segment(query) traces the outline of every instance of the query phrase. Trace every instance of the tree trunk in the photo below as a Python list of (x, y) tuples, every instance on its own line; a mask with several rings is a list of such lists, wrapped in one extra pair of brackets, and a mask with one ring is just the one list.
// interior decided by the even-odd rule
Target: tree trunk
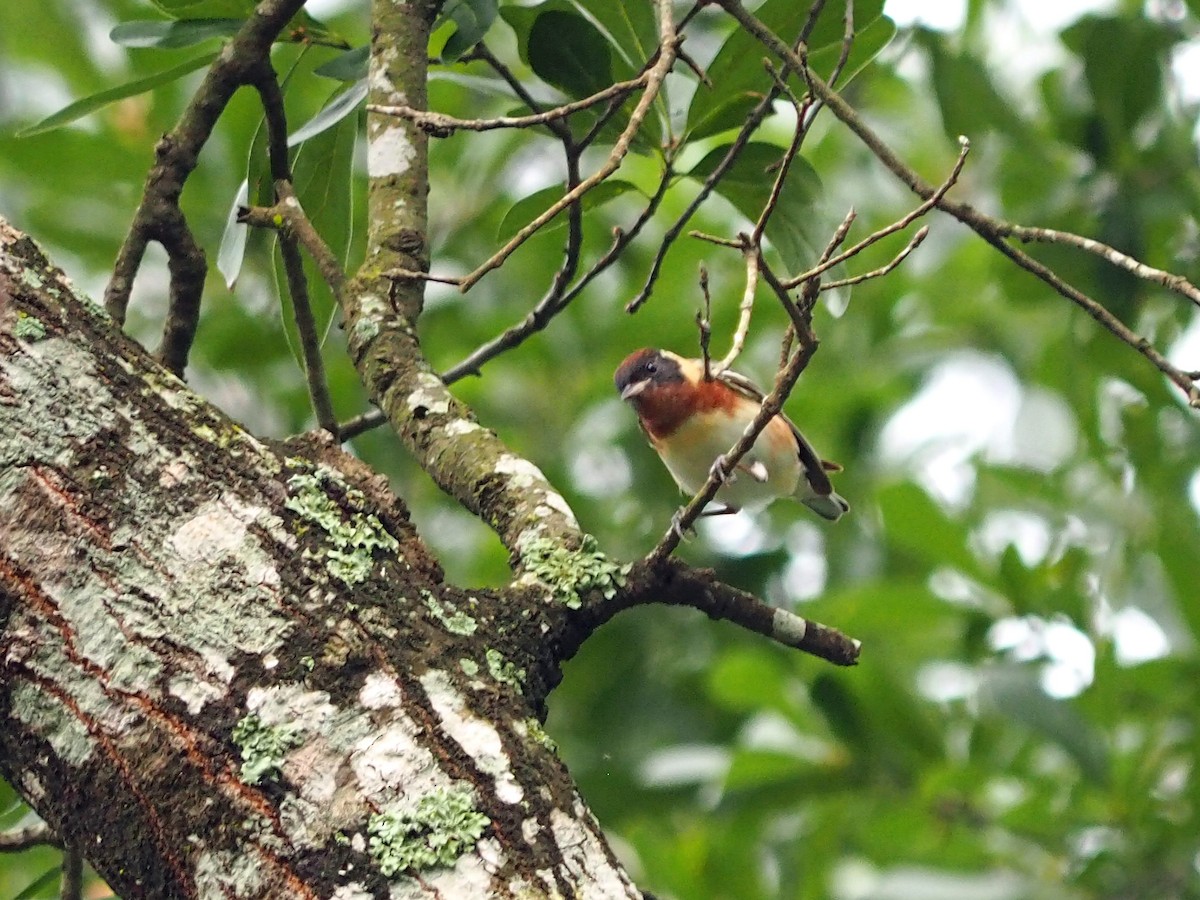
[(638, 897), (539, 725), (546, 695), (558, 677), (557, 663), (574, 648), (568, 606), (532, 589), (466, 593), (448, 584), (385, 483), (338, 449), (315, 438), (273, 447), (256, 439), (201, 399), (116, 329), (97, 305), (79, 297), (29, 240), (0, 221), (0, 770), (72, 848), (80, 850), (121, 896), (131, 898)]

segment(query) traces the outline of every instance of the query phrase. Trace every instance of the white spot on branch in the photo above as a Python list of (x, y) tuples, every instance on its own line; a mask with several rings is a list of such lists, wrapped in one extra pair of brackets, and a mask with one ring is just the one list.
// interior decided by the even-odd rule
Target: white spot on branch
[(401, 687), (395, 678), (379, 673), (371, 673), (366, 678), (364, 684), (359, 693), (359, 701), (364, 708), (371, 710), (400, 707), (403, 700)]
[(403, 175), (409, 170), (417, 152), (404, 128), (398, 125), (391, 125), (383, 128), (369, 140), (368, 155), (368, 173), (371, 178), (377, 178)]
[(537, 484), (542, 487), (547, 484), (545, 477), (538, 467), (529, 461), (511, 454), (503, 454), (497, 462), (494, 470), (499, 474), (511, 476), (510, 481), (515, 487), (524, 488)]
[(482, 430), (482, 426), (467, 419), (454, 419), (444, 427), (445, 433), (449, 436), (459, 436)]
[(496, 797), (504, 803), (517, 804), (524, 798), (524, 791), (513, 775), (508, 757), (504, 750), (499, 734), (492, 725), (472, 713), (461, 696), (442, 672), (430, 671), (421, 677), (421, 684), (425, 688), (429, 701), (442, 720), (445, 731), (475, 760), (481, 770), (494, 777)]
[(435, 375), (431, 373), (422, 373), (416, 377), (420, 386), (408, 395), (405, 402), (411, 412), (423, 407), (428, 412), (436, 414), (445, 414), (449, 408), (449, 394), (441, 380)]

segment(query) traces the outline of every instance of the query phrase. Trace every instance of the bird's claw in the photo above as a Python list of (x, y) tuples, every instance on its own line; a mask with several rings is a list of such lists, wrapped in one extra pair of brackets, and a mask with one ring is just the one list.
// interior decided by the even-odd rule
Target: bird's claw
[[(680, 541), (686, 541), (689, 539), (685, 533), (681, 523), (683, 514), (683, 509), (677, 509), (672, 517), (671, 528), (672, 531)], [(694, 533), (694, 526), (689, 526), (686, 530)]]
[(728, 471), (728, 459), (723, 453), (715, 458), (710, 468), (709, 473), (711, 477), (716, 477), (721, 484), (728, 485), (734, 483), (737, 478), (736, 473)]

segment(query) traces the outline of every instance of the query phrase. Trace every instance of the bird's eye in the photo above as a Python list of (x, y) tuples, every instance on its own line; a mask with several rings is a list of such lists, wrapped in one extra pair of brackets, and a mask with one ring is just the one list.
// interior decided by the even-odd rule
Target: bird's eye
[(658, 367), (657, 363), (653, 362), (647, 362), (645, 365), (645, 371), (649, 374), (654, 374), (658, 371)]

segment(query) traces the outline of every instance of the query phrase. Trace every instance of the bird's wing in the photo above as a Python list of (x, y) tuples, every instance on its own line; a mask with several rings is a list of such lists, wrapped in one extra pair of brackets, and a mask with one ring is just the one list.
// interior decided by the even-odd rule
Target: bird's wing
[[(819, 494), (828, 494), (832, 492), (832, 485), (826, 473), (828, 471), (837, 471), (842, 468), (835, 463), (828, 463), (822, 460), (794, 423), (784, 413), (778, 414), (788, 426), (796, 440), (798, 456), (804, 469), (805, 477), (812, 488)], [(744, 396), (761, 403), (766, 395), (753, 381), (737, 372), (727, 370), (720, 373), (716, 377)]]

